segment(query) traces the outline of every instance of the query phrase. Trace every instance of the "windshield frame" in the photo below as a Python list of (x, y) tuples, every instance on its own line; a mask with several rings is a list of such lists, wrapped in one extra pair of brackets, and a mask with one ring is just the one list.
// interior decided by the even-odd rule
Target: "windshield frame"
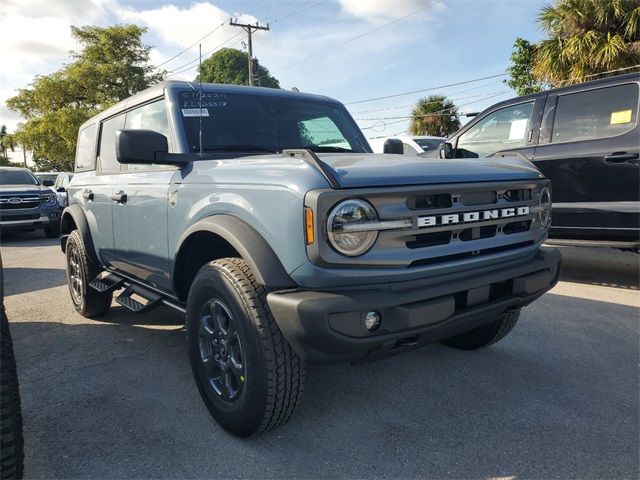
[[(255, 89), (245, 91), (227, 86), (204, 85), (203, 90), (204, 95), (222, 93), (231, 96), (248, 96), (276, 98), (280, 97), (283, 102), (290, 101), (310, 102), (314, 104), (338, 111), (342, 121), (339, 126), (349, 129), (342, 135), (354, 142), (357, 146), (353, 152), (348, 151), (340, 153), (354, 154), (361, 153), (373, 153), (364, 135), (357, 124), (348, 111), (341, 103), (334, 100), (304, 94), (283, 94), (279, 91), (271, 92), (261, 92)], [(186, 153), (190, 154), (197, 153), (198, 149), (189, 141), (189, 136), (193, 137), (193, 132), (188, 132), (188, 125), (183, 121), (182, 106), (180, 99), (180, 93), (190, 92), (187, 86), (177, 86), (166, 91), (166, 95), (170, 120), (173, 124), (176, 137), (175, 153)], [(280, 154), (283, 149), (300, 149), (305, 147), (297, 146), (285, 147), (276, 151), (258, 143), (255, 150), (247, 148), (246, 152), (232, 146), (228, 151), (216, 148), (213, 152), (204, 150), (205, 154), (209, 155), (235, 157), (249, 155), (269, 155)], [(204, 136), (202, 145), (206, 147), (207, 143), (216, 145)], [(197, 89), (191, 91), (197, 94)], [(243, 145), (248, 142), (238, 142)], [(320, 147), (317, 152), (323, 152)]]

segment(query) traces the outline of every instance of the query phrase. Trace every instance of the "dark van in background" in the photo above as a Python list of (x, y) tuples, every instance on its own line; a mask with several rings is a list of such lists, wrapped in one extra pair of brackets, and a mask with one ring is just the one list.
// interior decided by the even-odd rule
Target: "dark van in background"
[(637, 250), (640, 246), (640, 130), (638, 126), (638, 116), (640, 73), (631, 73), (515, 98), (494, 105), (484, 111), (452, 136), (441, 152), (441, 156), (452, 158), (482, 157), (502, 152), (519, 152), (534, 162), (546, 177), (552, 180), (553, 216), (550, 237), (558, 243), (594, 246), (606, 246)]

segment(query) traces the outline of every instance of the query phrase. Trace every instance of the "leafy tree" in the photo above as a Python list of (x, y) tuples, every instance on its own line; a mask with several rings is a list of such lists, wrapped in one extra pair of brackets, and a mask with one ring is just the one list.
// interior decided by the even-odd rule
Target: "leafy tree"
[[(239, 50), (230, 48), (223, 48), (204, 61), (198, 69), (198, 74), (195, 81), (200, 82), (244, 85), (248, 85), (248, 53)], [(258, 63), (257, 73), (258, 81), (258, 85), (265, 87), (276, 88), (280, 88), (279, 81), (271, 75), (268, 69)]]
[(409, 130), (412, 135), (423, 135), (446, 136), (458, 130), (460, 126), (459, 118), (457, 108), (452, 101), (441, 95), (432, 95), (425, 98), (420, 98), (412, 111)]
[(584, 82), (596, 75), (640, 64), (640, 0), (558, 0), (553, 4), (545, 5), (538, 17), (538, 24), (549, 37), (533, 45), (521, 39), (516, 39), (511, 65), (507, 71), (511, 77), (507, 83), (518, 92), (525, 91), (543, 84), (547, 84), (554, 87)]
[(104, 28), (92, 26), (71, 27), (72, 35), (82, 46), (81, 52), (71, 52), (72, 61), (53, 74), (36, 77), (30, 86), (19, 90), (17, 95), (7, 101), (8, 107), (22, 114), (27, 121), (19, 127), (15, 135), (17, 141), (33, 152), (33, 157), (38, 170), (72, 170), (78, 131), (81, 124), (100, 111), (144, 89), (162, 78), (161, 73), (153, 73), (154, 67), (148, 64), (150, 47), (142, 43), (141, 35), (147, 30), (134, 25), (118, 25)]
[(586, 76), (640, 64), (640, 0), (559, 0), (553, 5), (548, 5), (543, 8), (538, 19), (539, 24), (549, 37), (539, 43), (533, 70), (537, 78), (553, 85), (563, 85), (583, 82)]
[(510, 77), (505, 83), (520, 95), (525, 95), (542, 91), (543, 86), (534, 76), (532, 72), (537, 46), (522, 38), (518, 37), (514, 43), (513, 50), (511, 56), (511, 63), (507, 70)]

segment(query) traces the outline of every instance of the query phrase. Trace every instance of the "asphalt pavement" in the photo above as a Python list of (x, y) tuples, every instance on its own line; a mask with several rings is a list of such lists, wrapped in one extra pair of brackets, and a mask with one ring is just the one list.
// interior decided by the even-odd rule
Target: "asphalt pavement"
[(66, 286), (63, 255), (57, 242), (35, 232), (2, 239), (1, 251), (5, 269), (5, 301), (13, 334), (22, 394), (27, 478), (205, 478), (559, 478), (638, 479), (640, 326), (639, 255), (614, 250), (565, 248), (563, 277), (555, 289), (524, 310), (519, 323), (509, 336), (494, 346), (473, 352), (459, 351), (437, 344), (377, 363), (308, 368), (305, 396), (289, 423), (279, 430), (252, 439), (238, 439), (226, 433), (212, 420), (200, 399), (189, 369), (181, 318), (166, 309), (136, 316), (115, 305), (99, 322), (86, 319), (75, 313)]

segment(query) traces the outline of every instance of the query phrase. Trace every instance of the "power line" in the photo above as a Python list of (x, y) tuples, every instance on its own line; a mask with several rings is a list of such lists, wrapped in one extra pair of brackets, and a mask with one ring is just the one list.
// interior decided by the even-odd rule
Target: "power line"
[[(184, 49), (172, 57), (156, 66), (154, 68), (158, 68), (168, 63), (177, 58), (181, 55), (185, 53), (195, 46), (199, 44), (200, 42), (214, 33), (226, 24), (232, 18), (230, 17), (225, 19), (222, 23), (213, 29)], [(271, 1), (261, 5), (245, 13), (249, 14), (265, 7), (272, 4), (276, 3), (275, 1)]]
[[(444, 116), (451, 115), (450, 110), (467, 106), (481, 101), (490, 99), (511, 92), (507, 90), (486, 97), (481, 99), (470, 102), (460, 105), (430, 113), (431, 114), (420, 115), (417, 117), (424, 117), (434, 115), (440, 115)], [(385, 126), (382, 131), (389, 126), (405, 122), (409, 119), (414, 117), (412, 116), (406, 117), (394, 117), (400, 119), (398, 120), (387, 122), (385, 118), (367, 119), (360, 119), (360, 121), (377, 121), (374, 124), (366, 127), (362, 127), (361, 130), (373, 129), (381, 123)]]
[(345, 105), (350, 105), (370, 102), (373, 101), (399, 97), (413, 94), (436, 90), (465, 84), (473, 83), (484, 80), (502, 77), (508, 75), (505, 73), (494, 75), (473, 79), (465, 81), (459, 82), (418, 90), (373, 98), (360, 100), (351, 102), (345, 103)]
[(214, 33), (221, 28), (226, 24), (226, 20), (206, 34), (184, 49), (172, 57), (156, 66), (155, 67), (156, 69), (168, 63), (177, 58), (181, 55), (185, 53), (192, 48), (197, 45), (203, 40)]
[(320, 52), (318, 52), (279, 69), (275, 70), (275, 74), (285, 70), (316, 57), (323, 55), (354, 41), (394, 24), (419, 13), (429, 8), (432, 5), (427, 5), (406, 15), (364, 32), (353, 37), (345, 41), (340, 43)]
[[(356, 118), (355, 120), (360, 121), (393, 120), (400, 119), (407, 119), (417, 117), (427, 117), (434, 114), (439, 114), (439, 112), (443, 112), (465, 106), (473, 104), (481, 101), (499, 96), (510, 92), (510, 90), (504, 90), (490, 94), (480, 95), (484, 97), (483, 98), (457, 106), (450, 107), (446, 109), (436, 112), (420, 115), (397, 116), (393, 117), (360, 118)], [(430, 102), (424, 102), (427, 104), (436, 103), (440, 103), (440, 101), (434, 101)], [(477, 96), (472, 97), (465, 97), (468, 98), (476, 98)]]

